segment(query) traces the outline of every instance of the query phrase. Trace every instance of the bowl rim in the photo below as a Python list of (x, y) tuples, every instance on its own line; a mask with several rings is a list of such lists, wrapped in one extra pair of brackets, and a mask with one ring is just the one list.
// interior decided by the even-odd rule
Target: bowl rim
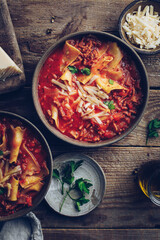
[(51, 150), (47, 141), (39, 129), (31, 122), (27, 119), (15, 113), (7, 111), (1, 111), (0, 109), (0, 116), (5, 116), (9, 118), (14, 118), (19, 120), (23, 122), (22, 123), (26, 124), (31, 130), (35, 131), (41, 143), (42, 142), (44, 144), (47, 152), (48, 157), (46, 163), (51, 167), (50, 172), (47, 178), (48, 178), (46, 187), (43, 194), (39, 198), (31, 207), (24, 206), (22, 209), (18, 210), (14, 213), (9, 215), (4, 216), (0, 216), (0, 222), (4, 221), (11, 220), (21, 217), (25, 215), (37, 207), (40, 203), (45, 197), (45, 195), (46, 195), (50, 185), (52, 177), (53, 165), (53, 159)]
[(126, 13), (135, 5), (141, 3), (146, 3), (146, 5), (149, 4), (147, 5), (152, 4), (149, 2), (156, 2), (160, 4), (160, 1), (158, 0), (135, 0), (129, 4), (124, 8), (119, 17), (118, 22), (118, 29), (120, 37), (137, 52), (141, 54), (148, 55), (152, 55), (156, 54), (160, 52), (160, 47), (159, 45), (159, 49), (156, 50), (152, 49), (141, 49), (138, 47), (137, 47), (128, 40), (127, 37), (125, 38), (122, 32), (122, 20)]
[[(57, 137), (62, 140), (73, 145), (75, 145), (81, 147), (100, 147), (109, 145), (114, 143), (120, 140), (129, 134), (137, 125), (140, 121), (143, 115), (147, 105), (149, 96), (149, 84), (147, 71), (144, 64), (141, 59), (140, 57), (132, 47), (124, 41), (118, 37), (114, 35), (107, 32), (93, 30), (89, 31), (84, 31), (72, 33), (63, 37), (49, 47), (47, 51), (43, 54), (37, 65), (33, 76), (32, 83), (32, 93), (33, 101), (37, 114), (42, 122), (49, 131)], [(56, 48), (67, 40), (75, 37), (82, 36), (85, 35), (93, 35), (108, 38), (108, 40), (113, 40), (117, 42), (124, 48), (124, 47), (128, 49), (134, 56), (143, 70), (143, 75), (144, 73), (146, 85), (145, 100), (142, 105), (143, 105), (142, 109), (138, 116), (138, 119), (125, 131), (121, 134), (110, 139), (98, 142), (91, 143), (89, 142), (79, 141), (71, 138), (63, 134), (58, 130), (54, 127), (49, 124), (44, 115), (39, 102), (38, 97), (38, 87), (37, 89), (38, 81), (38, 76), (41, 69), (44, 63), (49, 56)]]

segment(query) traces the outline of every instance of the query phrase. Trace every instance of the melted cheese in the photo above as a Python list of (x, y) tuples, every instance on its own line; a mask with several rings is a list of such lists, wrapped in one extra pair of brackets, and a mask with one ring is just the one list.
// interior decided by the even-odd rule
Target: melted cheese
[(160, 45), (160, 17), (158, 13), (154, 12), (154, 8), (152, 5), (148, 6), (148, 5), (143, 9), (145, 10), (141, 11), (141, 6), (139, 6), (138, 10), (132, 14), (128, 13), (126, 17), (126, 21), (123, 26), (123, 28), (125, 31), (130, 41), (134, 44), (135, 44), (139, 45), (142, 50), (142, 48), (149, 49), (153, 49)]
[(18, 74), (22, 73), (21, 69), (16, 65), (12, 59), (8, 56), (4, 50), (0, 47), (0, 80), (4, 80), (8, 77)]

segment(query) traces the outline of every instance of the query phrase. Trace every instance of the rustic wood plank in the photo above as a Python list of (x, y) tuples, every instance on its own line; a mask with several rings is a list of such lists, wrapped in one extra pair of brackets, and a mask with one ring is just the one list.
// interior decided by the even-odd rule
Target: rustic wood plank
[[(123, 1), (101, 0), (96, 1), (92, 0), (85, 0), (81, 1), (75, 0), (70, 1), (68, 0), (64, 1), (50, 0), (44, 2), (43, 0), (29, 1), (23, 0), (17, 1), (15, 5), (13, 0), (9, 0), (8, 3), (16, 33), (23, 57), (24, 64), (27, 81), (29, 85), (32, 79), (33, 73), (37, 63), (44, 52), (61, 37), (70, 33), (78, 31), (93, 30), (97, 30), (114, 33), (114, 34), (118, 35), (118, 27), (117, 25), (120, 12), (132, 1), (128, 0)], [(160, 57), (160, 53), (153, 56), (141, 56), (144, 62), (148, 72), (150, 84), (153, 87), (160, 87), (159, 77)], [(0, 42), (5, 48), (8, 44), (3, 41), (4, 35), (0, 29)], [(48, 28), (52, 29), (52, 33), (49, 35), (45, 34)], [(53, 15), (55, 18), (55, 22), (51, 24), (50, 20)]]
[[(133, 173), (134, 169), (138, 169), (143, 163), (153, 160), (160, 160), (160, 148), (158, 147), (151, 148), (141, 147), (107, 147), (105, 148), (99, 148), (95, 150), (91, 149), (83, 149), (83, 153), (88, 155), (97, 161), (103, 169), (106, 177), (106, 191), (102, 203), (93, 211), (87, 215), (77, 218), (64, 217), (55, 212), (49, 207), (45, 201), (42, 202), (38, 208), (34, 211), (35, 213), (41, 221), (43, 228), (71, 228), (89, 228), (93, 229), (98, 228), (154, 228), (158, 226), (160, 227), (160, 208), (154, 205), (142, 192), (139, 187), (134, 174)], [(59, 152), (54, 146), (52, 150), (54, 156), (63, 152), (63, 149)], [(81, 148), (75, 150), (78, 153), (82, 153)], [(67, 151), (70, 152), (75, 152), (74, 148)], [(67, 152), (65, 148), (64, 152)]]
[(109, 240), (125, 240), (158, 240), (160, 237), (160, 230), (156, 229), (155, 230), (145, 229), (139, 229), (141, 230), (133, 229), (132, 230), (128, 229), (125, 230), (119, 229), (114, 230), (110, 229), (102, 229), (94, 230), (88, 229), (87, 231), (76, 229), (77, 230), (67, 229), (59, 229), (61, 230), (53, 229), (43, 229), (44, 239), (45, 240), (52, 240), (50, 239), (59, 240), (68, 240), (72, 239), (73, 240), (96, 240), (94, 239)]
[[(3, 96), (0, 96), (0, 109), (14, 112), (23, 116), (30, 120), (39, 127), (39, 128), (44, 134), (47, 138), (47, 140), (55, 145), (61, 149), (61, 145), (65, 146), (64, 147), (72, 149), (72, 145), (66, 144), (52, 135), (43, 125), (40, 120), (35, 111), (32, 99), (31, 89), (29, 88), (22, 88), (21, 90), (17, 91), (14, 93), (9, 93)], [(160, 118), (160, 90), (150, 90), (150, 94), (148, 106), (142, 119), (136, 128), (127, 136), (123, 139), (117, 143), (113, 144), (115, 145), (126, 146), (145, 146), (146, 142), (146, 132), (147, 125), (149, 121), (155, 118)], [(148, 146), (159, 146), (160, 140), (160, 138), (153, 138), (148, 141)]]

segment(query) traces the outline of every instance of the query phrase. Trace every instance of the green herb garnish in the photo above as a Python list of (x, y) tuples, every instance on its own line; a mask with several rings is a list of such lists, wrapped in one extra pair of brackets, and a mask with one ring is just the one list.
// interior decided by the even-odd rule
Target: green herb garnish
[[(72, 161), (68, 162), (62, 171), (61, 178), (59, 173), (60, 172), (56, 169), (53, 170), (53, 177), (54, 177), (59, 180), (62, 185), (62, 196), (64, 193), (64, 188), (63, 190), (64, 183), (68, 184), (68, 188), (61, 204), (60, 207), (59, 211), (61, 212), (63, 205), (68, 195), (69, 198), (72, 199), (75, 205), (75, 207), (79, 212), (80, 210), (80, 206), (82, 206), (84, 204), (89, 202), (90, 200), (85, 198), (85, 194), (89, 194), (89, 189), (92, 185), (90, 181), (91, 180), (80, 178), (75, 181), (74, 172), (82, 165), (83, 161), (81, 160), (77, 162)], [(73, 198), (71, 195), (71, 191), (78, 193), (79, 198)]]
[(103, 103), (107, 105), (108, 105), (108, 107), (110, 110), (115, 109), (114, 102), (112, 99), (111, 101), (107, 101)]
[(83, 68), (82, 70), (81, 68), (81, 73), (84, 75), (90, 75), (91, 73), (90, 69), (88, 68)]
[(53, 173), (52, 176), (60, 181), (61, 185), (62, 185), (62, 189), (61, 190), (63, 196), (64, 193), (64, 182), (61, 180), (59, 172), (57, 169), (53, 169)]
[(72, 74), (77, 73), (78, 73), (78, 69), (74, 66), (68, 66), (68, 68)]
[(147, 129), (148, 133), (147, 131), (146, 145), (148, 143), (148, 139), (154, 137), (158, 137), (159, 135), (157, 131), (158, 128), (159, 130), (160, 126), (160, 120), (156, 119), (152, 120), (151, 120), (148, 125)]
[(0, 190), (0, 195), (3, 195), (5, 190), (3, 190), (5, 189), (1, 187)]
[(114, 83), (115, 82), (111, 79), (109, 79), (109, 82), (112, 86)]
[(3, 151), (1, 149), (0, 151), (0, 156), (2, 156), (3, 155)]
[[(68, 191), (66, 191), (66, 194), (64, 198), (60, 207), (60, 213), (62, 209), (62, 208), (67, 196), (68, 196), (73, 200), (75, 204), (75, 208), (79, 211), (80, 211), (80, 206), (81, 206), (89, 202), (90, 200), (85, 198), (85, 195), (86, 193), (89, 194), (89, 189), (92, 185), (88, 179), (78, 178), (72, 186), (70, 186)], [(70, 193), (71, 193), (71, 191), (77, 192), (77, 193), (81, 196), (77, 198), (73, 198)]]

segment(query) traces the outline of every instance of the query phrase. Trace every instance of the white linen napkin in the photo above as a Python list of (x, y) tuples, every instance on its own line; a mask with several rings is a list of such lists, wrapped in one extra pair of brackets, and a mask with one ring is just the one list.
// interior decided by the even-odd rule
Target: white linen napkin
[(38, 218), (31, 212), (29, 213), (23, 217), (5, 222), (3, 226), (2, 227), (0, 234), (0, 240), (43, 240), (43, 235), (41, 227), (41, 224)]

